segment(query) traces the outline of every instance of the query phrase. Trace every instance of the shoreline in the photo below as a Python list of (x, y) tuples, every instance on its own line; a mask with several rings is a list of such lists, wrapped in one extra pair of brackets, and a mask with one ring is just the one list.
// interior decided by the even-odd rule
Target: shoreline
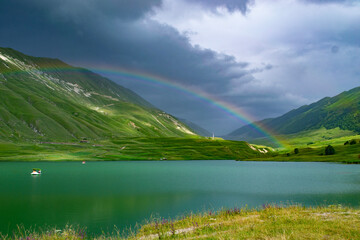
[(37, 231), (32, 228), (26, 229), (20, 226), (17, 231), (12, 235), (0, 235), (1, 239), (41, 239), (45, 240), (60, 239), (126, 239), (130, 240), (141, 239), (244, 239), (357, 239), (360, 235), (360, 209), (336, 205), (312, 207), (305, 207), (298, 205), (279, 206), (277, 205), (263, 205), (262, 209), (235, 208), (225, 209), (215, 212), (209, 211), (196, 214), (191, 213), (185, 216), (172, 220), (161, 218), (154, 218), (146, 221), (135, 230), (129, 229), (122, 230), (115, 228), (112, 233), (105, 233), (98, 235), (91, 235), (86, 232), (86, 227), (67, 225), (62, 229), (58, 229), (54, 227), (41, 228)]
[(24, 159), (20, 160), (0, 160), (0, 163), (19, 163), (30, 162), (28, 163), (36, 162), (40, 163), (45, 162), (43, 163), (68, 162), (81, 162), (85, 161), (86, 163), (93, 162), (173, 162), (196, 161), (224, 161), (247, 162), (257, 162), (261, 163), (268, 162), (291, 163), (327, 163), (355, 165), (360, 164), (360, 161), (337, 161), (332, 160), (326, 161), (327, 160), (320, 161), (316, 161), (286, 160), (279, 160), (270, 158), (248, 159), (244, 159), (240, 160), (236, 159), (178, 159), (158, 160), (152, 159), (148, 160), (144, 159), (130, 159), (132, 160), (127, 159), (111, 160), (106, 159), (102, 160), (77, 159), (73, 159), (69, 160), (70, 159), (50, 160), (28, 160)]
[(287, 160), (259, 160), (251, 159), (247, 160), (225, 159), (187, 159), (165, 160), (151, 160), (137, 159), (131, 160), (127, 159), (113, 160), (81, 160), (76, 159), (72, 160), (0, 160), (0, 163), (26, 163), (24, 162), (33, 163), (61, 163), (61, 162), (65, 163), (72, 162), (76, 163), (80, 163), (84, 161), (87, 163), (96, 162), (184, 162), (189, 161), (187, 162), (200, 161), (224, 161), (247, 162), (254, 162), (263, 163), (267, 162), (280, 163), (330, 163), (337, 164), (356, 165), (360, 164), (360, 161), (309, 161)]

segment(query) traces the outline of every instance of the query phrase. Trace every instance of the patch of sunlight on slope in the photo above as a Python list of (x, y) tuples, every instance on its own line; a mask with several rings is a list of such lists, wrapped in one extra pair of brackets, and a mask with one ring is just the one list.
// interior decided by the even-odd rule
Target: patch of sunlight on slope
[[(80, 95), (82, 94), (86, 97), (90, 97), (91, 93), (87, 92), (83, 89), (77, 84), (70, 83), (52, 76), (52, 75), (46, 73), (39, 70), (37, 65), (29, 63), (28, 64), (24, 62), (10, 56), (3, 54), (0, 51), (0, 59), (15, 66), (17, 68), (29, 74), (35, 80), (39, 82), (41, 82), (49, 88), (53, 90), (60, 90), (68, 92), (73, 92)], [(111, 98), (112, 97), (106, 96), (103, 97)], [(111, 99), (114, 100), (118, 100), (116, 99)]]
[(103, 108), (96, 106), (89, 106), (89, 108), (95, 111), (105, 115), (113, 115), (113, 112), (111, 110)]
[(173, 122), (173, 124), (177, 127), (175, 128), (185, 133), (192, 135), (196, 135), (195, 133), (191, 131), (170, 115), (165, 113), (162, 113), (158, 115), (163, 116), (167, 118)]

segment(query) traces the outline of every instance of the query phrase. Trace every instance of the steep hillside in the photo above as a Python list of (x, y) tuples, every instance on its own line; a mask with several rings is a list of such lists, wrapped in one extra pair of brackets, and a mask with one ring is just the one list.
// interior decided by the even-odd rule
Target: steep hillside
[(57, 59), (40, 58), (28, 56), (14, 50), (6, 48), (0, 48), (0, 140), (28, 140), (37, 139), (53, 141), (66, 141), (85, 138), (92, 139), (100, 139), (112, 137), (136, 136), (143, 137), (173, 137), (196, 136), (190, 128), (169, 114), (159, 110), (130, 90), (120, 86), (103, 77), (85, 69), (73, 67)]
[[(330, 129), (338, 128), (341, 130), (347, 130), (356, 133), (360, 133), (360, 86), (351, 90), (342, 93), (334, 97), (328, 97), (324, 98), (319, 101), (312, 104), (303, 106), (297, 109), (291, 111), (277, 118), (266, 119), (256, 123), (264, 126), (277, 134), (294, 134), (305, 131), (315, 130), (323, 128)], [(245, 126), (234, 131), (227, 136), (228, 139), (252, 139), (262, 137), (258, 132), (255, 132), (250, 126)]]
[(212, 133), (211, 133), (207, 130), (192, 122), (188, 120), (184, 119), (178, 119), (181, 121), (191, 128), (195, 133), (201, 136), (207, 137), (211, 137), (212, 135)]

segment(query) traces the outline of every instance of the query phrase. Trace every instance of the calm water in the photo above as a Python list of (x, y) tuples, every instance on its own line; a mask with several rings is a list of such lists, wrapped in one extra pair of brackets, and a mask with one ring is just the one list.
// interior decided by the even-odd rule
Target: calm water
[[(114, 225), (119, 227), (132, 226), (137, 222), (141, 222), (152, 214), (157, 214), (163, 217), (174, 217), (190, 211), (202, 211), (224, 207), (245, 206), (256, 207), (268, 203), (300, 203), (304, 205), (337, 204), (360, 206), (360, 165), (347, 165), (320, 163), (239, 162), (231, 161), (181, 161), (175, 162), (163, 161), (161, 162), (89, 162), (83, 165), (79, 162), (0, 163), (0, 231), (4, 233), (12, 231), (17, 224), (44, 226), (49, 225), (63, 226), (67, 223), (78, 224), (88, 227), (90, 232), (111, 231)], [(40, 176), (30, 176), (33, 167), (41, 168), (44, 173)]]

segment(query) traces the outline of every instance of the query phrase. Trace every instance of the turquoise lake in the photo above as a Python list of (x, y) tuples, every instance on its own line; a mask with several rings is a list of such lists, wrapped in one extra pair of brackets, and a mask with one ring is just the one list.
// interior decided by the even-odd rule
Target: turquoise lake
[[(337, 204), (360, 207), (360, 165), (348, 165), (324, 163), (248, 162), (224, 161), (162, 161), (154, 162), (131, 161), (127, 162), (88, 162), (84, 165), (79, 162), (0, 162), (0, 233), (11, 233), (19, 223), (26, 227), (47, 225), (61, 227), (68, 223), (87, 227), (89, 233), (99, 233), (103, 230), (112, 232), (114, 225), (121, 229), (141, 223), (152, 215), (171, 218), (192, 212), (215, 210), (225, 207), (261, 207), (267, 203), (282, 204), (322, 205)], [(30, 175), (32, 168), (41, 168), (43, 172), (39, 177)]]

